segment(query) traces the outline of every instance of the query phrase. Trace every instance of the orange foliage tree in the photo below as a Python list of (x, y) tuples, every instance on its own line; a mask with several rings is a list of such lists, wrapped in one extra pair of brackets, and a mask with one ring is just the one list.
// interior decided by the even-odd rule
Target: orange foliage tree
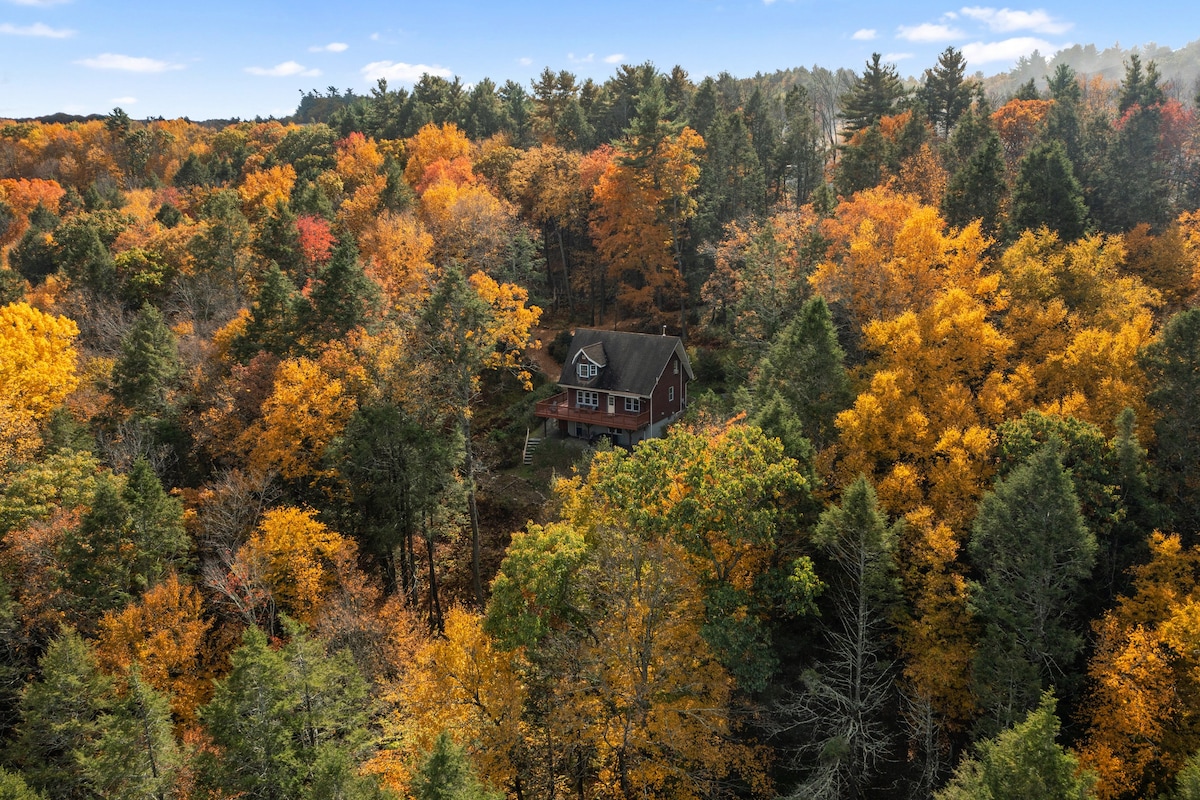
[(862, 191), (839, 204), (833, 217), (825, 221), (820, 229), (829, 242), (827, 257), (810, 278), (814, 288), (830, 302), (844, 304), (855, 327), (862, 327), (874, 319), (887, 319), (909, 310), (927, 307), (940, 290), (955, 286), (977, 295), (994, 289), (982, 273), (987, 242), (977, 223), (947, 234), (944, 221), (935, 209), (921, 204), (914, 196), (898, 194), (884, 187)]
[(97, 654), (100, 665), (113, 674), (122, 674), (136, 664), (147, 683), (170, 699), (173, 713), (182, 724), (195, 723), (197, 709), (209, 699), (211, 692), (211, 679), (202, 660), (203, 646), (211, 624), (204, 616), (202, 598), (195, 588), (180, 581), (177, 575), (173, 574), (145, 593), (139, 601), (118, 612), (110, 612), (101, 620)]
[(1178, 536), (1155, 533), (1150, 540), (1151, 560), (1134, 570), (1134, 590), (1094, 624), (1098, 643), (1088, 670), (1092, 688), (1084, 703), (1088, 732), (1080, 755), (1083, 765), (1099, 774), (1097, 793), (1100, 798), (1154, 797), (1170, 788), (1174, 775), (1200, 747), (1200, 664), (1194, 643), (1200, 638), (1200, 548), (1183, 549)]
[(1003, 144), (1006, 164), (1011, 174), (1032, 143), (1054, 101), (1037, 99), (1031, 100), (1013, 99), (1002, 106), (990, 116)]
[(410, 213), (384, 212), (362, 234), (359, 243), (367, 274), (378, 284), (384, 296), (386, 308), (402, 312), (412, 312), (432, 289), (434, 270), (433, 262), (434, 239), (417, 217)]
[(703, 139), (690, 127), (674, 133), (655, 116), (628, 138), (619, 154), (608, 161), (595, 186), (590, 224), (592, 239), (616, 286), (619, 301), (634, 314), (652, 314), (670, 296), (677, 295), (682, 303), (685, 286), (681, 253), (685, 222), (695, 215), (696, 202), (691, 194), (699, 179), (699, 157), (704, 147)]

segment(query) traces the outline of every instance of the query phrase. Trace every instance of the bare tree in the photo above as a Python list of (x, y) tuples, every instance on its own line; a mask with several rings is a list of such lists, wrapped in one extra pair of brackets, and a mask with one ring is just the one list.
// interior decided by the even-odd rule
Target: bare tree
[(899, 597), (893, 558), (896, 536), (895, 526), (888, 526), (869, 483), (861, 477), (844, 492), (841, 506), (825, 511), (813, 537), (832, 560), (830, 622), (825, 631), (827, 650), (818, 665), (802, 674), (802, 688), (787, 695), (776, 708), (776, 733), (796, 737), (799, 743), (793, 750), (791, 764), (806, 776), (790, 797), (823, 800), (863, 797), (892, 756), (895, 709), (898, 702), (888, 644), (894, 637), (892, 614)]

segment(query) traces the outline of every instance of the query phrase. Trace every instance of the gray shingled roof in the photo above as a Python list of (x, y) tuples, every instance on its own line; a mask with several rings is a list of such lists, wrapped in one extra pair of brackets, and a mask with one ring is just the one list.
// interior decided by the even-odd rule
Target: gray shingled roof
[[(593, 329), (578, 329), (574, 335), (559, 382), (563, 386), (629, 393), (645, 396), (649, 396), (672, 355), (678, 349), (685, 372), (690, 380), (695, 378), (681, 341), (678, 337)], [(608, 363), (595, 379), (581, 382), (576, 373), (576, 357), (580, 350), (586, 350), (589, 357), (595, 352), (597, 344), (601, 344)]]

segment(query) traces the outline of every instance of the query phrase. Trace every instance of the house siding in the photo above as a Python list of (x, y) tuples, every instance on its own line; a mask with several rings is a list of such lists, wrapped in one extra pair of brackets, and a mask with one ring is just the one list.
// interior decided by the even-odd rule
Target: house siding
[[(652, 394), (652, 424), (660, 422), (676, 415), (683, 409), (686, 398), (686, 376), (680, 365), (678, 356), (673, 356), (665, 367)], [(674, 388), (674, 399), (669, 399), (672, 388)]]

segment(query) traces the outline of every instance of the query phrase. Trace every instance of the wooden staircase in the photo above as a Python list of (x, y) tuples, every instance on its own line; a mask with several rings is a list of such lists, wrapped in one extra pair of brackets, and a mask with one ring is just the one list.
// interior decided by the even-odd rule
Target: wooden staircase
[(533, 454), (541, 443), (541, 438), (531, 438), (528, 429), (527, 432), (523, 452), (523, 463), (530, 466), (533, 462)]

